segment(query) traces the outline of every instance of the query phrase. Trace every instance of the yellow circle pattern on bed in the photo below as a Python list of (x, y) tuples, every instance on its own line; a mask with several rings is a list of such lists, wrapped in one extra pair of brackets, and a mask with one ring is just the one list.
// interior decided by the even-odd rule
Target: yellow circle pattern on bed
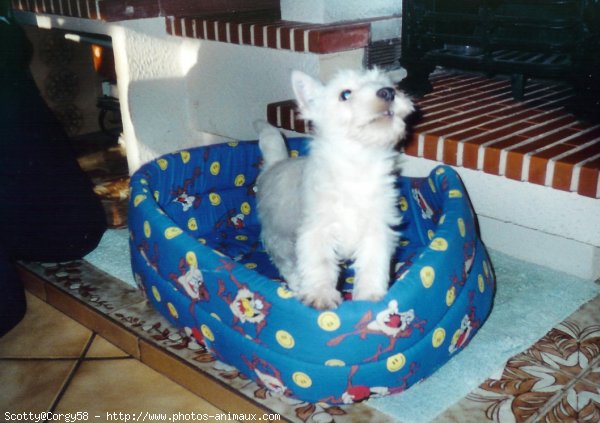
[[(302, 304), (286, 286), (261, 245), (254, 184), (259, 171), (261, 156), (256, 142), (245, 141), (197, 148), (166, 155), (141, 167), (132, 177), (129, 216), (132, 267), (136, 279), (155, 308), (175, 325), (193, 334), (218, 359), (237, 368), (247, 376), (274, 393), (313, 402), (350, 403), (402, 391), (428, 376), (466, 346), (484, 322), (491, 310), (495, 288), (493, 270), (486, 251), (478, 236), (475, 216), (464, 187), (455, 171), (447, 166), (436, 167), (427, 178), (398, 177), (397, 185), (401, 195), (398, 206), (403, 215), (400, 242), (392, 264), (393, 279), (388, 294), (380, 302), (352, 301), (353, 263), (343, 263), (339, 284), (346, 300), (335, 310), (319, 311)], [(293, 153), (305, 154), (310, 139), (298, 138), (288, 140)]]

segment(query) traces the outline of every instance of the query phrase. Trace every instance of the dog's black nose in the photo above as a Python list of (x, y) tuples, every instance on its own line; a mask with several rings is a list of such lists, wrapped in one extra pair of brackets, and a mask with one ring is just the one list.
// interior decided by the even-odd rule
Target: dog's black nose
[(394, 100), (395, 96), (395, 91), (393, 88), (389, 87), (385, 87), (380, 89), (379, 89), (376, 94), (378, 97), (388, 102), (392, 102)]

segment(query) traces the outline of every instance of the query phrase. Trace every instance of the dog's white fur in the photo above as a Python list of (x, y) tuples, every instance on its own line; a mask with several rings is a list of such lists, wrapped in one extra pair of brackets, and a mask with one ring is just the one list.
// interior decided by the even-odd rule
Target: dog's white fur
[(393, 82), (378, 69), (365, 72), (341, 71), (326, 85), (298, 71), (292, 73), (292, 85), (302, 117), (312, 122), (315, 132), (308, 156), (289, 159), (284, 139), (278, 130), (264, 122), (255, 124), (259, 133), (259, 145), (264, 157), (263, 167), (257, 182), (258, 210), (262, 225), (261, 236), (265, 247), (283, 277), (304, 303), (319, 309), (335, 308), (343, 299), (336, 288), (340, 261), (354, 259), (355, 276), (353, 298), (357, 300), (378, 300), (386, 294), (389, 280), (390, 261), (399, 236), (392, 228), (400, 223), (393, 173), (398, 156), (395, 146), (405, 135), (404, 119), (413, 109), (412, 103), (404, 94), (393, 89)]

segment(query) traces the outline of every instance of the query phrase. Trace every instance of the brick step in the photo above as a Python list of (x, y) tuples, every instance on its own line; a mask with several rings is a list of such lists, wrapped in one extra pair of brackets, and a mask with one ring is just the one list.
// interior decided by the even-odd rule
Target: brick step
[(306, 23), (281, 20), (278, 1), (270, 0), (262, 0), (249, 6), (240, 0), (229, 0), (220, 5), (216, 5), (212, 2), (181, 0), (166, 2), (154, 0), (11, 0), (13, 10), (106, 21), (117, 21), (165, 16), (166, 32), (170, 35), (245, 45), (307, 53), (324, 54), (363, 48), (367, 46), (371, 37), (371, 23), (388, 19), (392, 17), (323, 24)]
[(28, 12), (49, 14), (105, 21), (118, 21), (176, 15), (207, 15), (217, 13), (235, 13), (252, 11), (256, 10), (279, 9), (279, 0), (254, 0), (250, 2), (245, 0), (171, 0), (167, 1), (155, 0), (26, 0), (11, 0), (13, 10)]
[[(600, 198), (600, 125), (579, 120), (565, 108), (572, 95), (569, 88), (557, 83), (541, 82), (534, 81), (529, 84), (523, 102), (512, 99), (510, 81), (502, 79), (490, 79), (482, 76), (460, 72), (443, 71), (431, 76), (434, 91), (415, 102), (422, 115), (415, 125), (405, 145), (406, 154), (438, 161), (451, 165), (478, 170), (516, 180), (547, 186), (593, 198)], [(309, 124), (298, 117), (294, 101), (290, 100), (267, 105), (267, 118), (270, 123), (278, 127), (302, 133), (308, 132)]]
[(371, 20), (365, 20), (328, 24), (305, 23), (281, 20), (279, 10), (264, 10), (266, 11), (196, 17), (192, 16), (170, 16), (166, 18), (167, 32), (172, 35), (207, 40), (307, 53), (323, 54), (362, 48), (369, 44), (371, 25)]

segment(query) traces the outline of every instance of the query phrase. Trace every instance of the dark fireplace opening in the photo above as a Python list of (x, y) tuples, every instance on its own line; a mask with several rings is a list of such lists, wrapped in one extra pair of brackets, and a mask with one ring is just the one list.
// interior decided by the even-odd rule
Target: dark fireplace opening
[(400, 86), (412, 95), (419, 97), (431, 91), (429, 76), (436, 66), (482, 72), (490, 76), (505, 75), (511, 78), (514, 99), (521, 99), (526, 89), (526, 81), (531, 78), (546, 78), (563, 81), (573, 86), (574, 94), (569, 106), (582, 117), (598, 119), (600, 112), (600, 2), (596, 0), (486, 0), (482, 1), (464, 0), (404, 0), (403, 5), (401, 65), (407, 70), (407, 76)]

